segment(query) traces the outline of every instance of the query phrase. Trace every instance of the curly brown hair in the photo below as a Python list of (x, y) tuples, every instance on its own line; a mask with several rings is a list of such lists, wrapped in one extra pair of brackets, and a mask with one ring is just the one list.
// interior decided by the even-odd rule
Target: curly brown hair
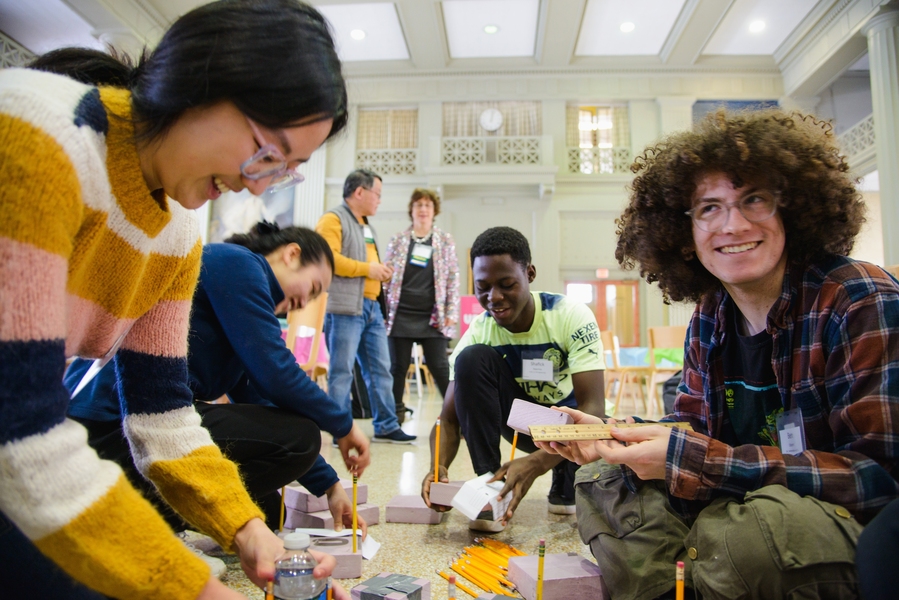
[(699, 179), (712, 172), (722, 172), (739, 188), (747, 182), (763, 182), (767, 188), (778, 195), (778, 211), (782, 219), (786, 236), (786, 252), (791, 265), (804, 266), (814, 259), (827, 254), (848, 254), (864, 221), (865, 205), (848, 174), (849, 167), (836, 145), (830, 124), (809, 115), (772, 110), (753, 112), (729, 113), (722, 109), (708, 116), (692, 131), (673, 134), (647, 150), (630, 167), (637, 176), (629, 187), (630, 203), (616, 222), (618, 239), (615, 256), (624, 269), (632, 269), (638, 265), (640, 274), (649, 283), (658, 282), (666, 302), (688, 300), (699, 302), (703, 297), (720, 289), (721, 283), (695, 257), (691, 217), (684, 213), (690, 209)]
[(434, 206), (434, 217), (440, 214), (440, 198), (436, 191), (424, 188), (416, 188), (413, 192), (408, 205), (408, 214), (411, 220), (412, 218), (412, 209), (415, 202), (423, 198), (431, 200)]

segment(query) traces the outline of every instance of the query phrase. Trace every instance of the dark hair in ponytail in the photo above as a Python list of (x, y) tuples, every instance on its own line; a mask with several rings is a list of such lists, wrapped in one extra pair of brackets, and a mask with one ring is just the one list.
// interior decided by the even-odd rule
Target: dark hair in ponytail
[(286, 245), (296, 243), (301, 249), (301, 265), (327, 263), (333, 272), (335, 268), (334, 258), (331, 248), (322, 236), (313, 230), (304, 227), (292, 226), (282, 229), (277, 224), (261, 221), (254, 226), (248, 233), (231, 235), (225, 242), (243, 246), (255, 253), (266, 256)]
[(347, 95), (341, 67), (327, 23), (318, 11), (299, 0), (219, 0), (199, 7), (180, 17), (168, 30), (152, 52), (141, 57), (136, 67), (123, 57), (106, 55), (95, 50), (72, 48), (50, 52), (33, 62), (31, 67), (66, 75), (89, 84), (125, 87), (131, 90), (133, 111), (139, 140), (152, 140), (164, 134), (187, 109), (227, 100), (256, 122), (275, 129), (327, 119), (334, 119), (329, 138), (341, 131), (347, 123)]

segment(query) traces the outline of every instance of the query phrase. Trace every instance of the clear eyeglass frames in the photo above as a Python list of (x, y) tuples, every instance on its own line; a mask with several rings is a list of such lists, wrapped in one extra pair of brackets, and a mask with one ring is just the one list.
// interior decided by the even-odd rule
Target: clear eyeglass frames
[(755, 192), (744, 197), (732, 205), (717, 201), (704, 201), (684, 213), (690, 216), (699, 229), (709, 233), (715, 233), (722, 229), (729, 219), (731, 209), (736, 208), (747, 221), (757, 223), (772, 217), (777, 212), (777, 197), (769, 192)]
[(304, 176), (293, 169), (288, 168), (288, 162), (279, 149), (273, 144), (265, 143), (264, 139), (255, 124), (247, 118), (257, 143), (261, 146), (258, 151), (240, 166), (240, 170), (243, 176), (254, 181), (271, 177), (271, 181), (265, 190), (270, 193), (281, 191), (304, 181)]

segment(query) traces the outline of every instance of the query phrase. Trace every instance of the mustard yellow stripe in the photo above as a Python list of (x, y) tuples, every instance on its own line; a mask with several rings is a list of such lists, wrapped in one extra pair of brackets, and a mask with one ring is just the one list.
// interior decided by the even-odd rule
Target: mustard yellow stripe
[(146, 475), (157, 487), (163, 497), (183, 518), (217, 541), (223, 548), (230, 549), (237, 531), (252, 518), (264, 519), (264, 515), (251, 499), (244, 487), (235, 464), (224, 458), (217, 446), (206, 446), (195, 450), (183, 458), (153, 462)]
[(68, 286), (67, 291), (84, 299), (92, 301), (117, 318), (134, 319), (144, 314), (159, 300), (191, 300), (196, 283), (202, 249), (198, 241), (185, 259), (153, 253), (146, 255), (137, 250), (107, 227), (105, 216), (102, 212), (85, 207), (86, 219), (76, 241), (76, 248), (70, 260)]
[(209, 568), (180, 542), (148, 502), (121, 476), (109, 492), (63, 528), (34, 542), (38, 548), (75, 579), (111, 597), (140, 600), (165, 598), (194, 600), (209, 578)]
[(74, 168), (65, 152), (51, 136), (23, 120), (0, 113), (0, 216), (0, 236), (31, 245), (58, 255), (67, 256), (72, 252), (72, 243), (81, 222), (82, 215), (81, 188)]
[(127, 220), (137, 226), (151, 237), (155, 237), (171, 221), (172, 215), (167, 208), (161, 208), (150, 194), (142, 172), (134, 140), (134, 129), (130, 119), (132, 115), (130, 91), (116, 88), (100, 88), (100, 97), (109, 114), (109, 128), (106, 139), (107, 149), (106, 165), (112, 192)]

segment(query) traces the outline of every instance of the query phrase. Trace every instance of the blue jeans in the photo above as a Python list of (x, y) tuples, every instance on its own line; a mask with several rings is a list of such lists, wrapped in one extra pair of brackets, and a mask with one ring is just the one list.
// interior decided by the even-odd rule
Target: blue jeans
[(350, 389), (352, 384), (354, 363), (358, 359), (368, 392), (373, 416), (374, 431), (376, 435), (386, 435), (400, 429), (396, 416), (392, 387), (393, 381), (390, 362), (385, 323), (379, 304), (375, 301), (363, 298), (363, 312), (361, 316), (326, 314), (324, 328), (330, 354), (330, 363), (328, 380), (329, 394), (335, 401), (350, 410)]

